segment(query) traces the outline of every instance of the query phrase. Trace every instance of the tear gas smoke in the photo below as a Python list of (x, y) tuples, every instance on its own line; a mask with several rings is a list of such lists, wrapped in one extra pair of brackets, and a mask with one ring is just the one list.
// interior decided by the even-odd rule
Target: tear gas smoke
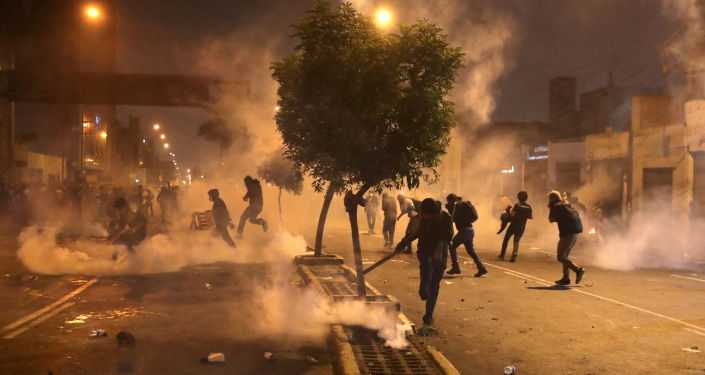
[[(469, 120), (459, 125), (473, 127), (487, 124), (496, 106), (497, 80), (513, 66), (510, 57), (513, 44), (514, 21), (489, 4), (477, 1), (445, 0), (430, 2), (421, 0), (385, 2), (385, 5), (394, 10), (395, 16), (401, 23), (410, 23), (420, 19), (427, 19), (431, 22), (439, 25), (449, 36), (451, 44), (460, 46), (465, 54), (465, 68), (461, 73), (455, 89), (454, 99), (457, 113), (465, 116)], [(377, 2), (369, 0), (355, 0), (351, 2), (355, 8), (366, 14), (375, 14)]]

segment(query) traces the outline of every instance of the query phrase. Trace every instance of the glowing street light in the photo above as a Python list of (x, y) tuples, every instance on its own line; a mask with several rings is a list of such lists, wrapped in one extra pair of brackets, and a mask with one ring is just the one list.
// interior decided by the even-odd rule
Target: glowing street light
[(156, 122), (153, 126), (154, 131), (155, 130), (159, 130), (160, 129), (160, 125), (157, 123)]
[(166, 143), (162, 146), (166, 149), (170, 148), (169, 147), (169, 144), (167, 143)]
[(276, 105), (274, 109), (276, 110), (274, 111), (278, 111), (276, 112), (280, 111), (281, 107), (278, 105)]
[(108, 135), (107, 132), (104, 131), (100, 133), (101, 138), (106, 139)]
[(101, 9), (94, 5), (90, 5), (85, 8), (85, 14), (88, 19), (92, 20), (96, 20), (100, 18), (101, 16)]
[(381, 8), (376, 11), (375, 16), (375, 22), (378, 26), (382, 27), (386, 27), (390, 24), (392, 20), (392, 16), (389, 10), (388, 10), (384, 8)]
[(166, 137), (166, 135), (165, 134), (161, 134), (160, 137), (160, 139), (164, 140)]

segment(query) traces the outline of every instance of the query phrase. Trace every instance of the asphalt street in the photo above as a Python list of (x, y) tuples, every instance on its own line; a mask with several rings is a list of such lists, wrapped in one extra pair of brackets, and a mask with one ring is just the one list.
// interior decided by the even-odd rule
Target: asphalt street
[[(236, 264), (215, 264), (191, 267), (172, 273), (110, 277), (98, 277), (71, 275), (54, 276), (36, 275), (25, 270), (15, 257), (16, 241), (4, 238), (0, 243), (0, 354), (0, 374), (303, 374), (320, 375), (332, 372), (324, 339), (301, 340), (264, 336), (251, 325), (258, 317), (252, 315), (253, 290), (269, 282), (271, 271), (267, 265)], [(225, 353), (226, 363), (202, 364), (199, 359), (213, 352)], [(115, 335), (121, 331), (129, 332), (135, 339), (134, 345), (119, 346)], [(107, 331), (107, 337), (92, 338), (88, 335), (94, 328)], [(264, 352), (273, 352), (275, 361), (266, 361)]]
[[(426, 340), (443, 352), (463, 374), (500, 374), (506, 365), (515, 365), (519, 374), (705, 374), (705, 354), (698, 351), (705, 351), (705, 272), (698, 270), (641, 269), (624, 272), (605, 270), (590, 265), (590, 255), (587, 250), (576, 250), (574, 256), (578, 264), (585, 265), (588, 271), (581, 285), (564, 288), (555, 287), (553, 281), (561, 277), (561, 266), (556, 262), (554, 249), (534, 247), (529, 241), (523, 246), (516, 264), (497, 260), (498, 249), (480, 248), (479, 253), (490, 272), (480, 279), (471, 276), (477, 270), (464, 249), (460, 248), (462, 275), (446, 276), (442, 282), (435, 318), (440, 336)], [(383, 292), (396, 296), (402, 304), (402, 310), (417, 324), (421, 324), (424, 306), (418, 295), (418, 264), (415, 255), (402, 254), (368, 274), (367, 280)], [(349, 229), (342, 226), (326, 228), (325, 244), (327, 251), (345, 256), (347, 264), (353, 265)], [(368, 265), (388, 254), (389, 249), (384, 249), (382, 235), (362, 235), (363, 263)]]

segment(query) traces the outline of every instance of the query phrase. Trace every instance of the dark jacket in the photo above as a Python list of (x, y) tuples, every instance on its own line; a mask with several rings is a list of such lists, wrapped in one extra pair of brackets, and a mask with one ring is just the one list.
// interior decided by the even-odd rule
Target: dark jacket
[(446, 204), (446, 208), (452, 217), (452, 220), (455, 224), (457, 231), (468, 227), (472, 227), (472, 223), (478, 220), (478, 215), (476, 210), (474, 206), (470, 201), (464, 201), (453, 204)]
[(578, 234), (575, 231), (570, 214), (568, 210), (569, 204), (562, 202), (558, 202), (549, 204), (550, 213), (549, 214), (549, 222), (557, 222), (559, 231), (559, 237)]
[(255, 206), (263, 206), (263, 197), (262, 188), (259, 180), (253, 179), (249, 182), (246, 182), (247, 194), (245, 195), (245, 199), (248, 200), (250, 205)]
[(430, 219), (421, 220), (416, 217), (420, 222), (416, 230), (409, 233), (401, 241), (400, 245), (410, 243), (418, 238), (418, 250), (420, 255), (433, 255), (434, 259), (438, 260), (447, 253), (448, 246), (453, 236), (453, 230), (451, 216), (446, 212), (442, 211)]
[(213, 217), (216, 227), (224, 227), (228, 225), (231, 221), (230, 215), (226, 205), (222, 199), (216, 196), (213, 201), (212, 212)]
[(533, 215), (531, 206), (526, 203), (516, 203), (511, 212), (510, 228), (517, 229), (521, 229), (525, 228), (528, 219), (533, 219)]

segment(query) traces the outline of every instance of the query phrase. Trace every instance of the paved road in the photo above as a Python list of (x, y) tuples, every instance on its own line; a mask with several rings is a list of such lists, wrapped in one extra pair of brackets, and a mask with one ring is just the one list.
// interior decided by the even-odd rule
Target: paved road
[[(463, 254), (463, 274), (443, 279), (435, 318), (442, 335), (427, 341), (439, 348), (463, 374), (500, 374), (506, 365), (515, 365), (521, 374), (705, 374), (705, 279), (705, 273), (674, 270), (641, 270), (626, 272), (611, 271), (590, 267), (582, 286), (560, 289), (553, 287), (553, 280), (560, 278), (560, 268), (551, 249), (533, 249), (526, 245), (517, 263), (495, 261), (497, 250), (479, 249), (480, 257), (486, 260), (490, 272), (485, 278), (473, 278), (474, 265), (467, 255)], [(423, 306), (417, 295), (418, 271), (415, 255), (401, 255), (369, 274), (368, 280), (383, 292), (396, 296), (402, 304), (403, 311), (416, 323), (420, 325)], [(352, 264), (349, 228), (327, 228), (326, 243), (327, 250), (345, 256), (347, 264)], [(385, 255), (389, 250), (382, 249), (382, 237), (362, 235), (362, 243), (365, 263), (369, 264)], [(704, 353), (691, 353), (681, 349), (696, 347)], [(587, 257), (578, 252), (575, 259), (585, 262)]]
[[(266, 336), (255, 327), (261, 318), (253, 307), (253, 291), (270, 282), (272, 271), (269, 266), (220, 264), (191, 267), (177, 272), (152, 275), (97, 278), (71, 275), (59, 276), (45, 276), (28, 273), (13, 256), (17, 245), (13, 240), (0, 239), (0, 327), (6, 327), (0, 330), (0, 374), (114, 374), (118, 373), (159, 374), (329, 374), (331, 369), (324, 341), (319, 339), (302, 340)], [(118, 347), (114, 335), (120, 331), (129, 331), (137, 338), (133, 347)], [(227, 360), (225, 364), (200, 364), (199, 359), (210, 352), (224, 352)], [(109, 335), (104, 338), (88, 338), (90, 329), (106, 329)], [(275, 352), (276, 362), (266, 362), (262, 356), (265, 351)], [(307, 354), (319, 359), (318, 364), (307, 361)], [(206, 281), (214, 287), (211, 291), (205, 287)]]

